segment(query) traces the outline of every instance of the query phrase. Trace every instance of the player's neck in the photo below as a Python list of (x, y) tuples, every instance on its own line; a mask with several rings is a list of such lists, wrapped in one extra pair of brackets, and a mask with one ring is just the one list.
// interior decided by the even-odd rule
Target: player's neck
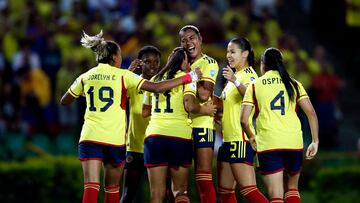
[(203, 55), (205, 54), (201, 53), (190, 61), (192, 62), (190, 63), (193, 63), (199, 59), (203, 57)]
[(147, 80), (149, 80), (153, 77), (145, 74), (141, 74), (141, 77)]
[(249, 64), (247, 63), (242, 63), (237, 67), (235, 67), (236, 71), (237, 72), (238, 72), (244, 69), (245, 68), (249, 67)]

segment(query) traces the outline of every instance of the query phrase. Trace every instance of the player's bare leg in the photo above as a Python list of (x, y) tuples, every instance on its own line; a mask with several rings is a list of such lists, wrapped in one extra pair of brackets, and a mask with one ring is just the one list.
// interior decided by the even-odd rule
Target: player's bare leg
[(220, 194), (221, 202), (224, 203), (235, 203), (237, 202), (235, 192), (236, 182), (231, 169), (230, 163), (218, 161), (217, 163), (218, 179), (218, 193)]
[(187, 193), (188, 187), (189, 168), (181, 167), (182, 166), (174, 168), (175, 167), (171, 167), (170, 169), (170, 172), (172, 180), (172, 189), (173, 195), (175, 198), (175, 202), (183, 203), (190, 202), (190, 200)]
[(165, 195), (166, 185), (166, 179), (168, 168), (167, 166), (160, 166), (156, 167), (151, 167), (147, 169), (148, 173), (148, 177), (150, 185), (150, 190), (151, 198), (150, 202), (153, 203), (162, 203)]

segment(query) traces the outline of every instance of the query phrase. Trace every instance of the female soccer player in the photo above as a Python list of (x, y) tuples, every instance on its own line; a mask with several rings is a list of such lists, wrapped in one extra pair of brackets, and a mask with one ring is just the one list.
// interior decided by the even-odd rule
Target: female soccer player
[(122, 174), (125, 155), (125, 133), (126, 115), (125, 111), (126, 93), (127, 89), (140, 89), (155, 92), (162, 92), (182, 84), (191, 82), (202, 73), (196, 72), (189, 73), (186, 75), (169, 81), (165, 81), (157, 83), (150, 82), (127, 70), (123, 70), (119, 68), (122, 60), (120, 48), (118, 44), (112, 41), (105, 41), (102, 37), (102, 31), (97, 36), (88, 36), (85, 32), (81, 40), (82, 45), (87, 48), (91, 48), (95, 53), (98, 65), (78, 77), (61, 99), (61, 104), (66, 105), (70, 104), (77, 98), (82, 95), (86, 97), (87, 106), (84, 118), (84, 122), (79, 143), (79, 158), (82, 162), (84, 178), (84, 187), (83, 202), (90, 203), (97, 202), (98, 193), (100, 186), (100, 173), (102, 165), (104, 165), (105, 201), (107, 203), (119, 202), (119, 182)]
[[(142, 118), (142, 106), (144, 94), (144, 91), (139, 91), (135, 89), (129, 89), (127, 93), (130, 112), (129, 117), (129, 124), (127, 134), (127, 144), (126, 161), (124, 173), (124, 186), (121, 199), (121, 203), (132, 203), (138, 190), (139, 184), (142, 177), (146, 172), (146, 168), (144, 165), (144, 157), (143, 159), (145, 131), (149, 122), (149, 118)], [(159, 49), (153, 46), (145, 46), (139, 50), (138, 57), (130, 64), (129, 70), (134, 71), (138, 68), (141, 68), (141, 77), (145, 79), (150, 80), (160, 69), (160, 57), (161, 55)]]
[[(207, 105), (200, 105), (197, 101), (195, 96), (196, 92), (196, 83), (186, 85), (174, 88), (170, 91), (167, 91), (163, 94), (153, 94), (149, 97), (144, 99), (143, 116), (147, 116), (151, 114), (150, 122), (146, 130), (146, 136), (144, 146), (144, 155), (145, 165), (148, 169), (148, 175), (150, 184), (151, 198), (151, 203), (158, 203), (162, 202), (165, 194), (167, 170), (169, 170), (172, 181), (172, 189), (175, 202), (190, 202), (187, 195), (188, 177), (188, 169), (191, 165), (192, 161), (192, 141), (191, 137), (192, 129), (189, 122), (188, 116), (188, 112), (196, 113), (204, 115), (213, 115), (217, 110), (210, 101)], [(173, 52), (164, 68), (154, 77), (154, 81), (158, 81), (167, 80), (180, 77), (190, 70), (186, 51), (183, 47), (178, 47)]]
[[(222, 93), (223, 109), (222, 123), (223, 143), (218, 152), (218, 191), (221, 198), (221, 202), (236, 203), (235, 190), (236, 182), (239, 184), (241, 193), (250, 203), (265, 203), (269, 201), (266, 198), (258, 189), (256, 185), (256, 178), (253, 164), (255, 153), (250, 144), (240, 124), (240, 117), (241, 103), (247, 87), (249, 83), (257, 78), (257, 75), (253, 68), (254, 66), (254, 53), (250, 43), (246, 38), (241, 37), (233, 39), (228, 43), (226, 56), (229, 64), (223, 71), (223, 76), (229, 81), (226, 85)], [(231, 68), (236, 68), (235, 75)], [(254, 130), (251, 124), (251, 130)]]
[[(303, 143), (301, 125), (296, 113), (297, 106), (300, 106), (305, 113), (309, 121), (312, 137), (312, 142), (307, 149), (305, 157), (310, 160), (317, 154), (319, 140), (318, 137), (318, 122), (317, 117), (309, 98), (301, 83), (290, 77), (284, 66), (281, 52), (275, 48), (268, 48), (261, 57), (261, 71), (263, 75), (252, 83), (246, 90), (242, 107), (241, 124), (247, 135), (254, 150), (257, 150), (260, 165), (259, 170), (263, 174), (264, 180), (271, 202), (275, 203), (284, 202), (284, 191), (285, 193), (285, 202), (290, 203), (296, 203), (300, 202), (300, 196), (298, 190), (298, 184), (302, 162), (303, 154)], [(249, 121), (250, 113), (255, 107), (256, 119), (256, 137), (250, 126)]]
[[(216, 194), (212, 179), (212, 164), (215, 140), (214, 121), (214, 117), (207, 115), (191, 114), (193, 131), (193, 139), (195, 151), (195, 175), (197, 188), (200, 194), (200, 199), (202, 203), (216, 203)], [(202, 53), (201, 47), (202, 43), (202, 38), (198, 29), (198, 28), (192, 25), (185, 25), (179, 32), (181, 46), (185, 48), (189, 53), (191, 64), (191, 69), (193, 70), (198, 66), (202, 71), (203, 77), (197, 84), (197, 99), (203, 104), (211, 100), (219, 68), (217, 62), (212, 58)]]

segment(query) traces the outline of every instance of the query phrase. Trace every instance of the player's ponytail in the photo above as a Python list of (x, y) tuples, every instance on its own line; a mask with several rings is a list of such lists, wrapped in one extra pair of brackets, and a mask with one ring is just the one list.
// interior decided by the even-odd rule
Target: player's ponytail
[(159, 81), (164, 80), (173, 79), (175, 75), (181, 68), (182, 63), (186, 56), (185, 55), (187, 52), (184, 48), (180, 47), (176, 47), (170, 55), (168, 60), (166, 64), (159, 72), (155, 77), (155, 81)]
[(285, 68), (283, 61), (281, 52), (278, 49), (274, 48), (270, 48), (266, 49), (263, 55), (262, 60), (265, 64), (267, 70), (277, 70), (279, 73), (283, 83), (285, 86), (287, 92), (290, 99), (290, 101), (294, 101), (295, 96), (294, 89), (294, 87), (297, 94), (298, 95), (299, 94), (298, 87), (297, 83), (292, 79)]
[(83, 32), (83, 35), (80, 41), (83, 47), (89, 48), (94, 52), (96, 57), (96, 61), (99, 63), (104, 63), (108, 64), (113, 65), (114, 61), (112, 56), (117, 54), (117, 53), (120, 49), (119, 45), (116, 43), (112, 41), (105, 41), (103, 37), (103, 32), (101, 31), (100, 33), (94, 36), (90, 36)]
[(248, 51), (249, 53), (247, 57), (247, 59), (248, 65), (254, 68), (255, 62), (254, 63), (255, 59), (254, 52), (250, 43), (247, 38), (241, 37), (236, 37), (238, 38), (233, 38), (230, 42), (237, 44), (242, 51)]

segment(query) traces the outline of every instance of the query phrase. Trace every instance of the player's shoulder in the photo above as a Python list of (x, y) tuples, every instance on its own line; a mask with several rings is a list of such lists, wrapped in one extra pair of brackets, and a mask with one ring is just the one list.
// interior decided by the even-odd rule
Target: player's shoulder
[(302, 85), (302, 83), (294, 78), (290, 78), (296, 83), (298, 84), (296, 85)]
[(213, 58), (205, 54), (201, 57), (202, 63), (213, 64), (217, 64), (217, 61)]
[(258, 76), (254, 69), (251, 67), (246, 67), (246, 68), (242, 70), (244, 71), (239, 71), (238, 76), (243, 77), (250, 77), (250, 80), (253, 81), (257, 78), (258, 78)]
[(254, 67), (248, 66), (250, 67), (246, 67), (244, 70), (245, 73), (248, 74), (253, 74), (257, 75), (256, 71), (252, 68)]
[(262, 75), (262, 76), (255, 78), (251, 81), (251, 84), (258, 85), (256, 84), (263, 83), (262, 81), (267, 79), (268, 77), (266, 75)]

